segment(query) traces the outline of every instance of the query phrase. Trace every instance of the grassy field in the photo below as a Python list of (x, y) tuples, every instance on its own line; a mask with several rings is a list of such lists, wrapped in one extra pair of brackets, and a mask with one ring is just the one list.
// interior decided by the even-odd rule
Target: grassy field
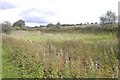
[(0, 80), (2, 77), (2, 35), (0, 33)]
[(18, 77), (33, 78), (80, 78), (86, 77), (87, 78), (103, 78), (110, 77), (108, 78), (114, 77), (118, 77), (118, 70), (117, 59), (116, 55), (118, 48), (117, 43), (118, 45), (117, 36), (113, 33), (103, 33), (105, 34), (99, 33), (95, 34), (83, 33), (73, 32), (75, 33), (53, 32), (30, 31), (22, 31), (18, 30), (20, 31), (14, 31), (10, 34), (12, 35), (7, 35), (3, 34), (2, 37), (2, 44), (3, 64), (2, 70), (3, 74), (2, 77), (10, 77), (14, 78)]

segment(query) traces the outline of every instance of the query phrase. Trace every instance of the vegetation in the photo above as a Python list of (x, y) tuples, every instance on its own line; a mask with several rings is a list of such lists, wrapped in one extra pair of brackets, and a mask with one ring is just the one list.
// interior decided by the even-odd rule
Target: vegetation
[(103, 16), (100, 17), (101, 24), (110, 23), (112, 24), (113, 22), (114, 24), (117, 18), (116, 14), (110, 10), (111, 11), (107, 11), (107, 13)]
[[(37, 77), (38, 78), (69, 78), (75, 78), (90, 77), (94, 78), (95, 77), (117, 77), (118, 73), (117, 72), (117, 59), (116, 55), (117, 51), (117, 36), (112, 33), (105, 34), (105, 32), (103, 36), (101, 33), (94, 34), (72, 33), (63, 33), (57, 32), (57, 34), (53, 32), (45, 33), (37, 31), (16, 31), (11, 34), (11, 36), (3, 35), (3, 52), (3, 58), (8, 59), (6, 60), (2, 59), (7, 62), (4, 63), (10, 62), (10, 64), (4, 64), (3, 67), (3, 77), (18, 77), (33, 78)], [(5, 65), (9, 65), (7, 69), (9, 68), (9, 72), (7, 75), (6, 72)], [(12, 71), (12, 74), (8, 74), (11, 73)], [(13, 67), (12, 69), (10, 68)]]
[(57, 29), (60, 29), (60, 25), (61, 26), (59, 21), (56, 25)]
[[(118, 45), (117, 37), (118, 31), (118, 27), (116, 27), (117, 24), (111, 27), (112, 24), (107, 25), (109, 24), (99, 25), (98, 23), (94, 24), (88, 24), (84, 25), (80, 24), (76, 25), (70, 25), (69, 23), (69, 26), (73, 26), (74, 27), (69, 27), (65, 25), (63, 26), (65, 27), (60, 27), (63, 25), (58, 22), (56, 25), (50, 24), (47, 26), (53, 26), (55, 27), (43, 28), (37, 27), (33, 28), (29, 28), (26, 30), (17, 30), (12, 31), (10, 35), (4, 34), (2, 34), (2, 63), (3, 63), (2, 68), (2, 77), (5, 78), (57, 78), (117, 78), (119, 70), (118, 69)], [(78, 26), (80, 27), (75, 27)]]
[(25, 21), (21, 20), (16, 21), (14, 24), (13, 22), (13, 27), (16, 26), (24, 27), (25, 25)]
[(10, 22), (8, 21), (4, 21), (2, 24), (2, 32), (7, 34), (11, 34), (10, 33), (12, 29), (12, 26)]
[(51, 23), (48, 23), (50, 24), (47, 24), (46, 28), (47, 26), (47, 28), (55, 26)]

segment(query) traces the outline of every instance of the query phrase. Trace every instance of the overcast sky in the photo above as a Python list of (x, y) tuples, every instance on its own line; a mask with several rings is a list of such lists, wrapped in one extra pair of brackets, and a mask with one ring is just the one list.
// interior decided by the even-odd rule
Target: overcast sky
[(53, 23), (57, 23), (58, 21), (63, 24), (75, 24), (89, 22), (99, 22), (99, 18), (100, 16), (105, 14), (107, 12), (105, 11), (111, 10), (116, 13), (117, 16), (118, 12), (118, 1), (120, 0), (0, 0), (0, 22), (6, 21), (10, 21), (12, 23), (20, 19), (25, 20), (27, 26), (33, 26), (43, 24)]

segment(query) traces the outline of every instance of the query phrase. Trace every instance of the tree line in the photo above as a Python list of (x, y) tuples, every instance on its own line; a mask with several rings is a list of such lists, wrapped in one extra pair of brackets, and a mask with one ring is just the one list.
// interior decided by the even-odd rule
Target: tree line
[[(21, 29), (25, 29), (28, 27), (26, 26), (25, 25), (25, 21), (23, 20), (19, 20), (15, 22), (14, 21), (13, 25), (8, 21), (3, 21), (5, 22), (1, 23), (2, 31), (4, 33), (9, 34), (13, 27), (14, 28), (17, 30)], [(110, 10), (111, 11), (107, 11), (105, 15), (99, 17), (100, 21), (100, 23), (101, 25), (112, 24), (116, 23), (117, 17), (115, 13)], [(74, 26), (77, 25), (75, 26), (80, 25), (94, 24), (99, 24), (97, 22), (93, 23), (89, 23), (89, 22), (82, 24), (83, 23), (77, 24), (60, 24), (60, 22), (59, 22), (56, 24), (48, 23), (46, 26), (42, 25), (39, 26), (39, 27), (47, 27), (45, 28), (55, 27), (59, 29), (60, 29), (61, 25), (62, 27), (67, 26)], [(34, 27), (37, 28), (38, 28), (38, 26), (36, 26)]]

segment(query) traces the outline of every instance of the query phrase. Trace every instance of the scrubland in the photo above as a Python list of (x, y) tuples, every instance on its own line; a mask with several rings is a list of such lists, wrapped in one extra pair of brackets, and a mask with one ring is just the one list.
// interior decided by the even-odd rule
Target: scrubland
[(5, 77), (17, 78), (15, 77), (32, 78), (107, 78), (118, 77), (118, 59), (117, 61), (118, 46), (117, 35), (116, 30), (112, 29), (94, 29), (89, 28), (85, 30), (84, 28), (81, 32), (78, 27), (73, 29), (65, 29), (61, 30), (53, 29), (48, 29), (28, 30), (24, 30), (12, 31), (11, 35), (2, 34), (2, 61), (3, 59), (2, 65), (3, 63), (2, 70), (2, 77), (7, 78)]

